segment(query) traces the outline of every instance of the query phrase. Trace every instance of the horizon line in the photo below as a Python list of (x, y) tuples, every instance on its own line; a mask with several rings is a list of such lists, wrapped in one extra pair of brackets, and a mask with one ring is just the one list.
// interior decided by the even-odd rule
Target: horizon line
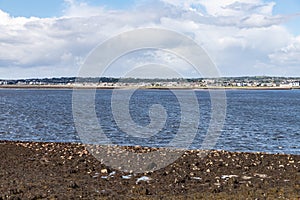
[(299, 78), (300, 80), (300, 76), (279, 76), (259, 75), (242, 75), (240, 76), (230, 76), (210, 77), (167, 77), (169, 78), (163, 77), (150, 77), (152, 78), (146, 77), (115, 77), (111, 76), (95, 77), (87, 77), (67, 76), (63, 76), (57, 77), (59, 76), (53, 77), (41, 77), (21, 78), (0, 78), (1, 81), (15, 80), (19, 80), (40, 79), (53, 79), (72, 78), (78, 79), (83, 78), (89, 78), (94, 79), (99, 78), (99, 79), (103, 78), (120, 79), (143, 79), (148, 80), (161, 79), (165, 80), (174, 79), (210, 79), (229, 78), (294, 78), (292, 79)]

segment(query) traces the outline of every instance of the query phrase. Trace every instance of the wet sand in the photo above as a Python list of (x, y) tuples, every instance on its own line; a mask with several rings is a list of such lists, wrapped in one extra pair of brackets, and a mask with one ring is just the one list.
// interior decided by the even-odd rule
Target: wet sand
[[(125, 173), (106, 166), (91, 155), (84, 146), (79, 144), (59, 143), (34, 143), (1, 141), (0, 146), (0, 199), (130, 199), (247, 199), (300, 199), (300, 155), (286, 155), (258, 153), (243, 153), (220, 151), (210, 151), (206, 157), (201, 157), (201, 150), (187, 151), (175, 162), (157, 171), (140, 174)], [(154, 149), (126, 147), (131, 151), (151, 151)]]

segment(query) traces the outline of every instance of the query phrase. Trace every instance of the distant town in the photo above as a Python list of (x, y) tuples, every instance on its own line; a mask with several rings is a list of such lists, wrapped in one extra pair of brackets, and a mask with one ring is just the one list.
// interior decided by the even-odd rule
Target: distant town
[(300, 78), (292, 77), (277, 77), (257, 76), (255, 77), (233, 77), (211, 78), (189, 78), (185, 79), (181, 78), (165, 79), (161, 79), (125, 78), (113, 78), (109, 77), (95, 78), (62, 77), (60, 78), (38, 78), (28, 79), (6, 80), (0, 80), (0, 87), (4, 88), (25, 87), (57, 88), (72, 88), (76, 87), (107, 88), (139, 87), (150, 88), (229, 88), (242, 88), (257, 89), (261, 88), (280, 89), (300, 89)]

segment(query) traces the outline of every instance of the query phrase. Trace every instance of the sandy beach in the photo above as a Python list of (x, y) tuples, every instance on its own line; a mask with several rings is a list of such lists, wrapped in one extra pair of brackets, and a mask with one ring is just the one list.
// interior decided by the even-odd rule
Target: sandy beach
[[(2, 161), (0, 165), (0, 199), (247, 199), (300, 199), (300, 155), (277, 155), (261, 153), (237, 153), (222, 151), (210, 151), (206, 157), (200, 158), (201, 151), (196, 150), (186, 151), (176, 162), (156, 171), (138, 174), (127, 173), (110, 168), (97, 160), (81, 144), (16, 142), (1, 141), (0, 146), (0, 152)], [(133, 151), (141, 151), (141, 148), (125, 147)]]

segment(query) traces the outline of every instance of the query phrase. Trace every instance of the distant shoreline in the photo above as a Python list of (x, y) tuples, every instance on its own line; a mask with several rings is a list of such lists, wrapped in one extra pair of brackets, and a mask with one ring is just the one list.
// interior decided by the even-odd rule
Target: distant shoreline
[(123, 86), (78, 86), (58, 85), (0, 85), (0, 89), (138, 89), (136, 88), (143, 89), (147, 89), (168, 90), (287, 90), (300, 89), (300, 87), (251, 87), (247, 86), (237, 87), (219, 87), (215, 86), (209, 87), (163, 87), (159, 86), (155, 87), (148, 87), (150, 86), (145, 87), (141, 87), (127, 86), (129, 87)]

